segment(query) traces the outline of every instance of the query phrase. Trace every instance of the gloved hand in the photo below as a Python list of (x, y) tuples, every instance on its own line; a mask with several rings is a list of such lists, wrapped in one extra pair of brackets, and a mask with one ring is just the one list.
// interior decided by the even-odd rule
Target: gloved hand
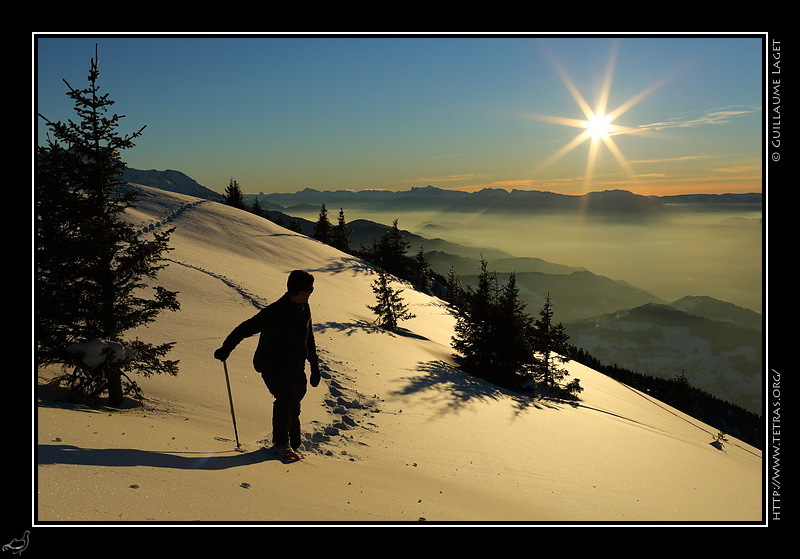
[(311, 366), (311, 372), (309, 381), (312, 387), (316, 387), (319, 385), (321, 378), (320, 374), (319, 365), (312, 363)]
[(229, 356), (231, 352), (231, 351), (223, 347), (218, 348), (214, 353), (214, 358), (215, 358), (221, 361), (226, 361)]

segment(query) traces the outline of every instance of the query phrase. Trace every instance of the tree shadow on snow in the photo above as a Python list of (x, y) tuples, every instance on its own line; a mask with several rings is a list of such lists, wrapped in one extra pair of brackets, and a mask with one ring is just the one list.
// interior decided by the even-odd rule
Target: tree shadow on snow
[(347, 322), (328, 322), (315, 324), (314, 328), (315, 332), (322, 333), (328, 330), (332, 330), (343, 333), (348, 336), (350, 336), (358, 332), (362, 332), (370, 334), (380, 333), (385, 331), (376, 325), (365, 320), (355, 320)]
[(323, 267), (307, 270), (310, 272), (315, 272), (333, 274), (348, 273), (353, 276), (364, 275), (370, 275), (375, 273), (375, 268), (365, 261), (355, 257), (342, 257), (341, 259), (334, 261)]
[(483, 400), (510, 400), (519, 414), (531, 408), (538, 409), (546, 407), (559, 409), (565, 402), (517, 393), (494, 384), (488, 381), (465, 373), (455, 366), (440, 360), (419, 363), (416, 370), (423, 374), (407, 378), (407, 384), (399, 390), (394, 391), (393, 395), (400, 396), (425, 392), (429, 400), (440, 408), (442, 413), (459, 410), (471, 402)]
[(370, 334), (385, 334), (394, 337), (396, 336), (401, 337), (411, 338), (428, 342), (428, 338), (414, 333), (404, 328), (399, 328), (395, 331), (391, 331), (381, 327), (374, 323), (363, 320), (354, 320), (347, 322), (328, 322), (316, 324), (314, 328), (315, 332), (323, 333), (328, 330), (333, 330), (344, 333), (345, 335), (350, 336), (358, 332)]

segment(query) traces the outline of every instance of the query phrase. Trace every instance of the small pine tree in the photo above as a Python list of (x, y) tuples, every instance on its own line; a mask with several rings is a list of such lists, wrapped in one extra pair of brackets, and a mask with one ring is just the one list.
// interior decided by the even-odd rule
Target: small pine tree
[(262, 217), (267, 217), (267, 213), (264, 209), (260, 202), (258, 195), (256, 196), (250, 210), (252, 214)]
[(384, 270), (378, 269), (378, 278), (373, 282), (371, 286), (377, 301), (375, 306), (366, 306), (377, 315), (376, 323), (380, 326), (390, 331), (397, 331), (399, 321), (415, 318), (414, 314), (410, 312), (400, 296), (403, 290), (396, 290), (390, 285), (389, 276)]
[[(164, 310), (178, 311), (177, 293), (151, 284), (165, 264), (171, 230), (157, 232), (148, 240), (138, 235), (134, 227), (120, 216), (136, 202), (136, 191), (125, 186), (122, 176), (125, 166), (120, 156), (121, 150), (132, 147), (144, 128), (126, 137), (118, 134), (120, 116), (107, 114), (113, 102), (98, 88), (99, 63), (95, 52), (86, 89), (74, 89), (65, 81), (79, 121), (53, 122), (41, 115), (49, 130), (45, 145), (37, 148), (35, 180), (36, 232), (35, 331), (38, 366), (58, 364), (75, 367), (72, 373), (58, 377), (54, 381), (70, 383), (75, 398), (89, 397), (93, 403), (107, 390), (110, 405), (117, 406), (129, 390), (141, 395), (138, 387), (126, 373), (133, 371), (147, 376), (157, 373), (177, 374), (177, 361), (163, 359), (174, 343), (155, 345), (125, 338), (125, 332), (151, 322)], [(74, 344), (84, 344), (94, 340), (123, 347), (129, 356), (125, 359), (113, 359), (108, 354), (98, 366), (88, 366), (67, 350)], [(152, 298), (147, 297), (147, 287), (153, 288)]]
[(242, 192), (237, 181), (231, 177), (229, 184), (225, 191), (224, 200), (226, 204), (239, 209), (245, 209), (245, 204)]
[(560, 384), (564, 378), (569, 375), (568, 371), (562, 366), (570, 360), (570, 347), (568, 343), (569, 338), (562, 323), (553, 324), (553, 305), (549, 294), (548, 294), (531, 331), (531, 345), (537, 356), (531, 369), (535, 381), (548, 389), (564, 389), (573, 394), (581, 391), (579, 382), (573, 381), (565, 387)]
[(419, 250), (413, 260), (413, 269), (412, 280), (415, 287), (421, 292), (427, 294), (431, 294), (433, 287), (433, 275), (428, 261), (425, 255), (423, 244), (420, 244)]
[(323, 203), (320, 210), (318, 220), (314, 226), (313, 237), (314, 238), (326, 244), (331, 243), (332, 225), (328, 218), (327, 211), (325, 204)]
[(348, 253), (350, 252), (350, 229), (346, 222), (344, 212), (342, 208), (340, 208), (337, 224), (333, 229), (331, 241), (331, 245), (343, 252)]
[(463, 306), (463, 293), (464, 291), (459, 278), (452, 265), (446, 279), (446, 299), (453, 307), (457, 308)]

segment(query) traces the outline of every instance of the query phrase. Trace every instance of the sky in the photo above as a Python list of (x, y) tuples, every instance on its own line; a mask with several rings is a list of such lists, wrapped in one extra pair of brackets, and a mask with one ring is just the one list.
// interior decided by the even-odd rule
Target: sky
[[(55, 122), (76, 118), (63, 79), (76, 88), (86, 87), (90, 62), (98, 45), (101, 89), (115, 102), (112, 111), (125, 116), (118, 130), (123, 135), (147, 126), (135, 146), (121, 155), (130, 168), (181, 171), (208, 188), (222, 193), (233, 178), (244, 192), (293, 192), (304, 188), (405, 190), (423, 186), (467, 190), (494, 188), (542, 190), (572, 194), (617, 188), (652, 195), (762, 191), (763, 36), (528, 36), (456, 35), (407, 36), (143, 35), (88, 36), (32, 34), (34, 110)], [(45, 135), (41, 119), (35, 119), (35, 143)], [(597, 119), (599, 127), (586, 128)]]

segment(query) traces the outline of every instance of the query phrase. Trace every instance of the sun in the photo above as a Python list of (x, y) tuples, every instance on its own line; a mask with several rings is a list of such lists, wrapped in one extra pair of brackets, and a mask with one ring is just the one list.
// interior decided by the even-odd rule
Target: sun
[(586, 134), (594, 140), (608, 139), (612, 135), (614, 128), (611, 122), (613, 116), (600, 112), (590, 116), (585, 122)]
[(595, 105), (590, 105), (567, 74), (553, 58), (553, 63), (563, 82), (583, 115), (583, 119), (534, 114), (528, 114), (527, 117), (573, 127), (584, 130), (538, 166), (538, 170), (545, 170), (548, 166), (585, 142), (589, 141), (588, 155), (584, 174), (588, 187), (590, 185), (599, 153), (603, 147), (611, 153), (620, 165), (631, 177), (635, 174), (613, 137), (617, 136), (643, 133), (643, 129), (615, 124), (615, 120), (658, 88), (668, 79), (667, 77), (655, 83), (610, 111), (607, 110), (617, 53), (615, 48), (610, 56), (599, 97)]

